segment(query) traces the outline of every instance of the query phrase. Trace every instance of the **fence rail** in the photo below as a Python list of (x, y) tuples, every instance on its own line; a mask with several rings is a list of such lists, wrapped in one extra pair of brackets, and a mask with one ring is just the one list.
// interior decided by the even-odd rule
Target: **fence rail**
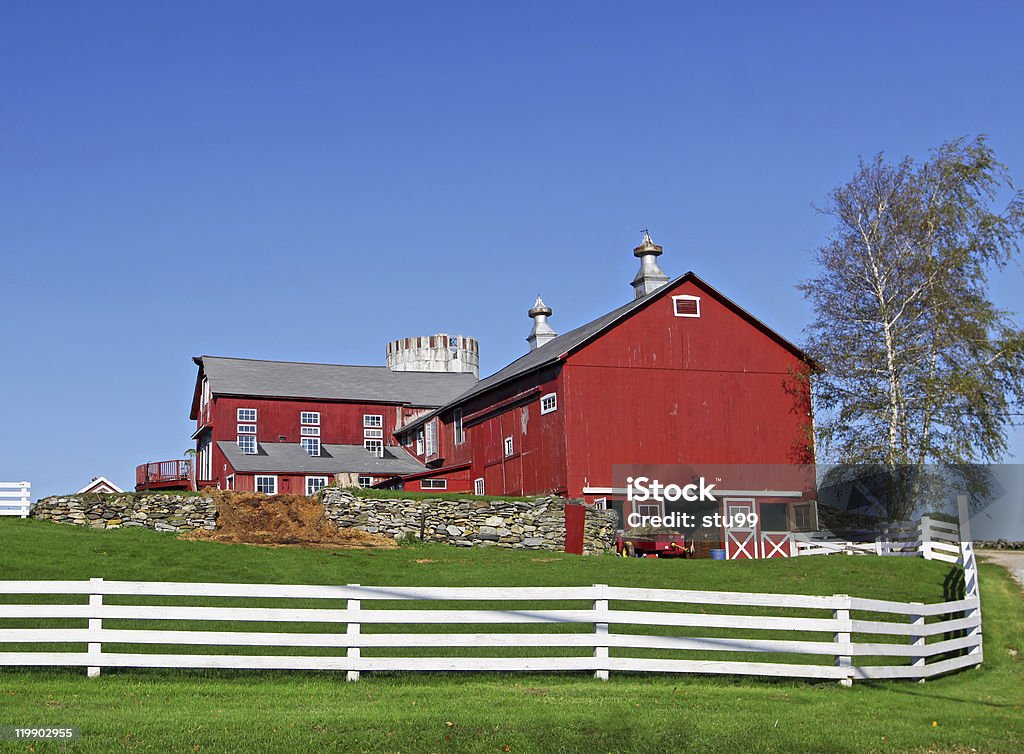
[(871, 541), (855, 542), (832, 537), (822, 537), (804, 534), (795, 535), (793, 551), (794, 555), (861, 554), (918, 557), (952, 563), (961, 562), (961, 554), (959, 530), (957, 525), (924, 516), (917, 522), (898, 522), (888, 525)]
[(32, 485), (26, 481), (20, 482), (0, 482), (0, 516), (19, 516), (24, 519), (29, 515), (31, 504), (30, 494)]
[[(0, 581), (0, 665), (86, 667), (91, 677), (108, 667), (346, 670), (349, 681), (368, 671), (588, 671), (605, 680), (610, 672), (716, 673), (840, 680), (895, 678), (923, 679), (982, 662), (981, 622), (978, 596), (930, 605), (849, 597), (634, 588), (599, 585), (572, 587), (393, 587), (91, 581)], [(222, 603), (242, 599), (242, 604), (177, 604), (183, 600)], [(65, 595), (75, 603), (53, 604), (54, 595)], [(276, 649), (278, 654), (246, 652), (245, 648)], [(253, 605), (253, 601), (274, 601), (275, 606)], [(487, 602), (475, 609), (457, 604)], [(268, 623), (284, 630), (260, 630)], [(305, 607), (322, 599), (328, 605)]]

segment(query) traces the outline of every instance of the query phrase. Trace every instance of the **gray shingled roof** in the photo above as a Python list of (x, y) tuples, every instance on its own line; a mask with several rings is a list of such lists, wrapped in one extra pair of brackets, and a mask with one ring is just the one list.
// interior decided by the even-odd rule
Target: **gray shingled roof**
[(298, 443), (258, 443), (258, 454), (244, 454), (234, 441), (218, 441), (218, 445), (236, 472), (245, 473), (278, 473), (311, 474), (360, 473), (384, 476), (411, 474), (427, 469), (402, 448), (397, 446), (386, 446), (384, 459), (376, 457), (360, 445), (321, 444), (322, 455), (318, 457), (309, 456)]
[(338, 365), (257, 360), (209, 356), (194, 359), (203, 367), (213, 394), (356, 401), (407, 404), (426, 407), (444, 405), (475, 384), (476, 377), (469, 373), (395, 372), (386, 367)]

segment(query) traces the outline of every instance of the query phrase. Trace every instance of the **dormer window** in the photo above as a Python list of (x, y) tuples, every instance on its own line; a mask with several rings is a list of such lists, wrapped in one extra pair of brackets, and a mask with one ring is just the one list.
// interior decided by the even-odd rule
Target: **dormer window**
[(675, 317), (700, 318), (700, 297), (689, 295), (678, 295), (672, 297)]

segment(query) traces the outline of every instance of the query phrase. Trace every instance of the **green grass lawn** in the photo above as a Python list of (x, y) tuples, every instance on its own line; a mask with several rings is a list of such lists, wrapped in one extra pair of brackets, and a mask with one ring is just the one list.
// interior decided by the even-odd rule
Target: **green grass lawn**
[[(981, 566), (986, 663), (981, 667), (922, 684), (902, 682), (839, 684), (720, 677), (614, 675), (606, 684), (583, 674), (367, 674), (360, 683), (346, 684), (342, 673), (125, 670), (86, 680), (83, 670), (0, 669), (0, 725), (71, 725), (81, 727), (82, 739), (72, 744), (34, 743), (34, 751), (382, 751), (386, 752), (701, 751), (1024, 751), (1024, 667), (1024, 607), (1019, 590), (998, 566)], [(385, 551), (272, 548), (177, 540), (174, 536), (136, 529), (104, 531), (0, 518), (0, 571), (5, 579), (108, 579), (386, 585), (565, 585), (598, 583), (653, 587), (848, 595), (930, 603), (946, 599), (950, 566), (918, 559), (826, 556), (772, 561), (653, 561), (427, 545)], [(0, 750), (29, 751), (29, 743), (8, 741)]]

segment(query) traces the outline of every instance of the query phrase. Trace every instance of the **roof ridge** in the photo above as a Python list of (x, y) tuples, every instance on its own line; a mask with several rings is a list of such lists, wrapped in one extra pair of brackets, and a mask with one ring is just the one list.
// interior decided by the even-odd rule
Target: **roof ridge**
[[(281, 364), (320, 366), (331, 366), (353, 368), (376, 369), (385, 369), (392, 371), (385, 365), (372, 365), (346, 364), (319, 362), (292, 361), (288, 360), (270, 359), (260, 359), (243, 357), (221, 356), (207, 354), (203, 354), (195, 358), (204, 359), (219, 359), (223, 360)], [(433, 374), (442, 374), (438, 372)]]

